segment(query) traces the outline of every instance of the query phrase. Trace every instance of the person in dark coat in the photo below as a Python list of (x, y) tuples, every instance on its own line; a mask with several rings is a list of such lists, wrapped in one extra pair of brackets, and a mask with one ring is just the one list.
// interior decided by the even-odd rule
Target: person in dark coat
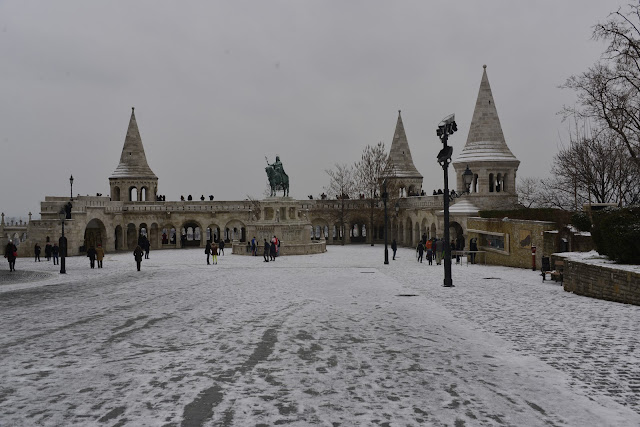
[(97, 254), (95, 248), (92, 246), (88, 249), (87, 254), (88, 259), (89, 257), (90, 263), (90, 268), (92, 268), (92, 270), (95, 266), (95, 262)]
[(143, 248), (145, 252), (145, 259), (149, 259), (150, 246), (150, 242), (147, 236), (145, 236), (143, 240), (143, 244), (144, 244)]
[(251, 250), (252, 256), (256, 256), (257, 254), (256, 240), (255, 236), (254, 236), (251, 241)]
[[(470, 241), (470, 251), (476, 251), (478, 250), (477, 243), (477, 238), (472, 238)], [(472, 252), (470, 255), (472, 265), (473, 264), (475, 264), (475, 261), (476, 253)]]
[(423, 262), (424, 248), (422, 241), (420, 241), (417, 246), (418, 262), (422, 263)]
[(277, 253), (276, 244), (273, 240), (270, 245), (269, 256), (270, 256), (270, 260), (275, 261), (275, 260)]
[(225, 243), (224, 239), (221, 239), (219, 243), (219, 251), (220, 255), (224, 256), (224, 249)]
[(436, 239), (435, 245), (436, 259), (436, 263), (437, 265), (441, 265), (441, 263), (443, 256), (444, 247), (444, 243), (443, 239)]
[(52, 256), (54, 265), (59, 265), (59, 248), (56, 242), (54, 244), (51, 251), (52, 251)]
[(263, 254), (264, 262), (269, 262), (270, 246), (270, 245), (265, 238), (264, 241), (264, 249)]
[(210, 240), (209, 242), (208, 240), (205, 247), (205, 251), (204, 251), (207, 256), (206, 258), (207, 262), (207, 265), (210, 265), (210, 261), (209, 260), (211, 252), (211, 248), (212, 248)]
[(139, 244), (137, 245), (133, 253), (137, 266), (137, 270), (140, 271), (142, 258), (143, 256), (143, 251)]
[(34, 263), (35, 261), (40, 262), (40, 258), (41, 248), (39, 244), (37, 243), (36, 242), (34, 249), (35, 258)]
[(393, 260), (395, 260), (397, 248), (397, 244), (395, 239), (394, 238), (391, 244), (391, 248), (393, 252)]
[(52, 247), (50, 243), (48, 241), (45, 246), (45, 257), (47, 261), (50, 261), (52, 252)]
[(4, 257), (7, 258), (10, 267), (10, 271), (15, 271), (15, 263), (17, 251), (17, 247), (13, 244), (11, 240), (10, 240), (5, 248), (5, 253)]

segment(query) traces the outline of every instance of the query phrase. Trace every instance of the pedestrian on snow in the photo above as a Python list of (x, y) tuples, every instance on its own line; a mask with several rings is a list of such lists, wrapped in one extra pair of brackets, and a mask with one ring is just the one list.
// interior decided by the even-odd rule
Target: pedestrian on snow
[(52, 256), (54, 265), (58, 265), (59, 263), (59, 248), (56, 242), (53, 246), (52, 249)]
[(34, 263), (35, 261), (40, 262), (40, 258), (41, 248), (39, 244), (37, 243), (36, 243), (34, 248), (35, 258)]
[(212, 262), (213, 264), (217, 264), (217, 263), (218, 257), (217, 259), (218, 253), (218, 244), (217, 246), (214, 242), (211, 246)]
[(256, 240), (255, 236), (254, 236), (251, 241), (251, 248), (252, 256), (256, 256), (257, 254)]
[(393, 260), (395, 260), (397, 248), (397, 244), (395, 239), (393, 239), (392, 242), (391, 246), (393, 253)]
[(208, 256), (206, 257), (207, 265), (210, 265), (210, 261), (209, 260), (211, 252), (212, 246), (210, 241), (207, 241), (204, 252)]
[(96, 249), (92, 246), (88, 249), (87, 254), (88, 259), (89, 257), (90, 263), (90, 268), (92, 268), (92, 270), (95, 266), (95, 262), (97, 254)]
[(422, 263), (423, 262), (424, 248), (422, 241), (421, 240), (418, 244), (417, 249), (418, 258), (418, 262)]
[(426, 245), (427, 240), (427, 236), (426, 233), (423, 233), (421, 240), (424, 246), (425, 245)]
[(426, 254), (427, 260), (429, 265), (432, 265), (433, 253), (433, 243), (432, 239), (428, 239), (425, 244)]
[(271, 261), (275, 261), (276, 255), (276, 245), (274, 241), (272, 241), (270, 245), (269, 256)]
[(475, 264), (476, 251), (478, 251), (477, 242), (477, 238), (472, 238), (470, 241), (470, 247), (471, 255), (470, 253), (471, 263), (474, 264)]
[(15, 263), (17, 256), (17, 248), (12, 242), (12, 240), (10, 240), (5, 248), (5, 253), (4, 257), (8, 260), (10, 268), (10, 271), (15, 271)]
[(103, 268), (103, 259), (105, 254), (104, 250), (101, 245), (102, 244), (98, 244), (98, 246), (96, 249), (96, 259), (98, 264), (98, 268)]
[(275, 244), (275, 257), (277, 257), (279, 253), (280, 242), (278, 238), (274, 235), (273, 238), (272, 242)]
[(263, 254), (264, 262), (269, 262), (270, 246), (265, 237), (264, 241), (264, 245)]
[(443, 239), (436, 239), (435, 245), (436, 257), (436, 263), (437, 265), (441, 265), (441, 263), (443, 256), (444, 244)]
[(221, 239), (219, 243), (219, 251), (220, 255), (224, 256), (224, 248), (225, 244), (224, 239)]
[(50, 261), (51, 257), (52, 247), (50, 243), (48, 241), (45, 246), (45, 257), (47, 261)]
[(137, 245), (133, 253), (137, 266), (137, 271), (140, 271), (142, 258), (143, 258), (143, 251), (140, 245)]

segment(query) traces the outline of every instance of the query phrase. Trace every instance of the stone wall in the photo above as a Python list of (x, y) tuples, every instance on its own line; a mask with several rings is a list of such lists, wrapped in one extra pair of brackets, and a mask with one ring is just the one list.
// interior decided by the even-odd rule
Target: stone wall
[(554, 254), (553, 259), (563, 259), (565, 263), (564, 270), (564, 290), (573, 293), (594, 298), (637, 305), (640, 305), (640, 273), (620, 269), (615, 266), (596, 265), (569, 259), (558, 254)]
[[(544, 232), (552, 230), (556, 227), (554, 223), (550, 222), (508, 219), (484, 218), (474, 217), (467, 220), (468, 230), (467, 249), (471, 238), (478, 238), (478, 250), (486, 252), (477, 256), (478, 262), (482, 263), (485, 256), (487, 264), (526, 268), (532, 269), (532, 255), (531, 246), (536, 246), (536, 269), (540, 270), (544, 243)], [(495, 236), (504, 240), (504, 249), (498, 249), (487, 244), (487, 237)]]

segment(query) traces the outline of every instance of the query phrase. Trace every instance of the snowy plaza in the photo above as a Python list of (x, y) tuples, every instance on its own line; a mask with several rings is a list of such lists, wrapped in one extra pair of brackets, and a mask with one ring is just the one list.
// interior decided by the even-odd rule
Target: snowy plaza
[(138, 273), (131, 253), (107, 254), (103, 269), (90, 269), (87, 257), (67, 258), (67, 275), (60, 275), (52, 264), (20, 257), (12, 277), (4, 261), (0, 275), (1, 348), (0, 381), (0, 426), (62, 425), (155, 426), (385, 425), (390, 426), (433, 425), (439, 426), (514, 425), (625, 426), (640, 425), (640, 359), (638, 351), (640, 324), (639, 307), (586, 298), (565, 292), (557, 282), (541, 282), (540, 272), (479, 264), (453, 266), (454, 288), (442, 288), (443, 268), (416, 262), (413, 250), (399, 249), (397, 259), (383, 266), (383, 246), (330, 247), (326, 254), (283, 257), (267, 264), (259, 257), (220, 255), (218, 265), (207, 265), (202, 249), (154, 251)]

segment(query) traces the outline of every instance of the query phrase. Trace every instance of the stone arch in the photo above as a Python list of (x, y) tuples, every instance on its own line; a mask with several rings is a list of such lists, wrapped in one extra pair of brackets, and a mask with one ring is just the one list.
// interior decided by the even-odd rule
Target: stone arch
[(131, 186), (128, 191), (129, 195), (129, 201), (137, 201), (138, 199), (138, 190), (136, 186)]
[(161, 240), (159, 231), (159, 227), (157, 223), (153, 222), (155, 223), (152, 223), (150, 228), (149, 237), (151, 248), (155, 249), (159, 249), (160, 245), (160, 240)]
[(93, 217), (87, 224), (85, 228), (84, 237), (84, 241), (83, 246), (85, 251), (91, 247), (96, 248), (100, 244), (104, 249), (107, 244), (107, 237), (106, 228), (103, 222), (99, 219)]
[(211, 224), (206, 228), (205, 232), (205, 236), (206, 240), (210, 240), (216, 242), (216, 243), (219, 241), (221, 234), (220, 226), (216, 224)]
[(177, 233), (178, 231), (175, 226), (171, 223), (162, 226), (162, 229), (159, 231), (162, 245), (175, 245), (177, 241)]
[(501, 192), (502, 190), (502, 175), (503, 174), (499, 173), (497, 175), (495, 187), (495, 191), (497, 192)]
[(113, 190), (113, 193), (111, 199), (114, 201), (120, 201), (120, 196), (121, 198), (120, 192), (121, 194), (120, 188), (119, 186), (115, 186)]
[(200, 223), (194, 220), (186, 220), (180, 228), (181, 240), (181, 247), (199, 247), (203, 243), (202, 238), (202, 232), (201, 234), (202, 227)]
[[(464, 240), (464, 230), (462, 226), (457, 222), (455, 221), (451, 221), (449, 229), (450, 239), (455, 241), (456, 246), (460, 238), (461, 240), (462, 238), (463, 249), (465, 244)], [(454, 250), (454, 248), (451, 249)]]
[(127, 226), (126, 235), (126, 248), (129, 250), (134, 250), (137, 244), (138, 239), (137, 232), (137, 228), (135, 224), (131, 223), (130, 222)]
[(125, 242), (123, 234), (123, 229), (121, 225), (117, 225), (115, 228), (114, 239), (114, 244), (115, 250), (123, 250), (124, 248), (124, 242)]
[(323, 238), (328, 239), (328, 221), (322, 218), (317, 218), (312, 221), (314, 232), (314, 239), (321, 239)]
[(366, 240), (366, 228), (364, 228), (365, 234), (363, 237), (363, 227), (366, 222), (365, 218), (357, 217), (350, 220), (349, 224), (350, 228), (349, 233), (351, 243), (364, 243)]
[(225, 240), (228, 239), (231, 241), (233, 240), (237, 240), (241, 242), (246, 242), (246, 225), (241, 221), (237, 219), (233, 219), (228, 222), (225, 226)]
[(413, 246), (413, 240), (412, 242), (413, 232), (413, 223), (411, 219), (412, 218), (407, 217), (406, 221), (405, 229), (405, 233), (404, 244), (411, 247)]
[(146, 186), (142, 186), (140, 189), (140, 193), (139, 198), (140, 201), (147, 201), (148, 199), (148, 189)]

